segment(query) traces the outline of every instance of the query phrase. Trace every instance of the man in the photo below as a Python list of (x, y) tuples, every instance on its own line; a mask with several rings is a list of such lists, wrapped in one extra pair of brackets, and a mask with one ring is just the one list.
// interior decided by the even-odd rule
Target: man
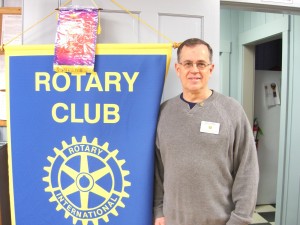
[(200, 39), (193, 38), (185, 41), (179, 46), (177, 53), (177, 61), (175, 68), (182, 85), (182, 94), (171, 99), (162, 104), (157, 128), (156, 149), (155, 184), (154, 209), (154, 225), (245, 225), (250, 223), (256, 202), (258, 181), (258, 160), (252, 130), (245, 114), (239, 103), (233, 99), (208, 88), (208, 82), (215, 66), (212, 62), (213, 52), (209, 44)]

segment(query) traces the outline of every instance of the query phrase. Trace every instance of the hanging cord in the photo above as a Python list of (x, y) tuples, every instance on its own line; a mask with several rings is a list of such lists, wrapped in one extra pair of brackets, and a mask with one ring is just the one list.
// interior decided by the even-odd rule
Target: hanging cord
[[(98, 12), (98, 23), (97, 34), (99, 35), (101, 32), (102, 30), (101, 25), (100, 21), (101, 23), (100, 18), (100, 9)], [(93, 3), (94, 7), (99, 8), (95, 1), (93, 0), (90, 1)]]
[[(168, 42), (172, 43), (172, 45), (174, 49), (179, 47), (181, 43), (175, 42), (174, 43), (171, 39), (164, 35), (152, 26), (148, 24), (148, 23), (129, 11), (129, 10), (114, 0), (111, 0), (114, 4), (125, 11), (131, 16), (139, 21), (163, 38), (167, 40)], [(55, 10), (43, 18), (32, 25), (16, 36), (10, 40), (6, 43), (5, 44), (1, 44), (0, 50), (3, 51), (4, 51), (4, 45), (8, 45), (9, 44), (21, 36), (26, 33), (37, 25), (39, 24), (57, 12)], [(100, 18), (100, 9), (99, 11), (99, 22), (98, 33), (101, 33)], [(69, 4), (73, 0), (68, 0), (62, 5), (63, 7)], [(98, 8), (98, 6), (94, 0), (91, 0), (91, 1), (94, 5), (94, 6)]]
[[(32, 25), (16, 36), (10, 40), (6, 43), (1, 45), (1, 50), (4, 51), (4, 45), (8, 45), (9, 44), (27, 32), (37, 25), (45, 20), (57, 12), (55, 11), (52, 12), (48, 15), (43, 18)], [(69, 4), (69, 3), (73, 1), (71, 0), (69, 0), (62, 5), (65, 6)]]
[(173, 42), (171, 39), (164, 35), (159, 31), (152, 26), (147, 23), (147, 22), (143, 20), (139, 17), (136, 15), (132, 13), (127, 9), (116, 1), (115, 0), (111, 0), (114, 4), (128, 13), (128, 14), (142, 23), (152, 30), (152, 31), (156, 33), (160, 36), (166, 40), (171, 43), (173, 43), (173, 48), (177, 48), (179, 47), (181, 43)]
[(99, 8), (94, 0), (91, 0), (91, 1), (96, 8)]

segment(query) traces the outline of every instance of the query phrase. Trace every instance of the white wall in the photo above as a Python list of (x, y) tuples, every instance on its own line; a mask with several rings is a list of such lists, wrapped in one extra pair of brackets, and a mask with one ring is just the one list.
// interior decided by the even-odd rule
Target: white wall
[[(41, 1), (23, 0), (23, 28), (30, 30), (24, 32), (23, 39), (23, 44), (53, 44), (55, 40), (56, 29), (57, 25), (57, 20), (56, 13), (55, 9), (58, 8), (58, 1), (54, 0), (48, 1)], [(49, 15), (49, 17), (43, 21), (39, 23), (38, 22), (45, 18), (45, 17)], [(52, 12), (54, 14), (50, 16)], [(31, 29), (28, 28), (34, 27)]]

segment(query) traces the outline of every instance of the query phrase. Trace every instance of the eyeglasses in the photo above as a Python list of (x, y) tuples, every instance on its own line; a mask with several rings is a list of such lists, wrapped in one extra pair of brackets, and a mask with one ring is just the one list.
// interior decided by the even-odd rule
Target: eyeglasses
[(198, 69), (201, 70), (205, 69), (207, 66), (212, 65), (204, 62), (198, 62), (194, 63), (190, 61), (186, 61), (182, 63), (178, 63), (182, 65), (184, 65), (182, 66), (186, 69), (192, 69), (194, 65), (195, 64)]

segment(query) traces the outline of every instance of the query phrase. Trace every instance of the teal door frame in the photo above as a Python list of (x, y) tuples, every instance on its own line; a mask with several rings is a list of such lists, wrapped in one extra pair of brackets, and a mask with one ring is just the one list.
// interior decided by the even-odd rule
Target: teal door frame
[(254, 66), (255, 50), (255, 45), (281, 37), (282, 39), (282, 72), (281, 95), (280, 128), (279, 153), (278, 158), (277, 186), (276, 203), (276, 219), (275, 224), (286, 225), (287, 205), (287, 190), (288, 164), (288, 157), (290, 149), (287, 145), (288, 118), (289, 108), (288, 101), (290, 89), (288, 88), (289, 82), (289, 72), (288, 68), (289, 64), (289, 38), (290, 16), (286, 16), (281, 19), (262, 25), (239, 35), (239, 54), (242, 60), (239, 67), (240, 80), (238, 81), (239, 85), (239, 92), (238, 94), (241, 102), (251, 123), (253, 121), (254, 107), (254, 80), (255, 70)]

